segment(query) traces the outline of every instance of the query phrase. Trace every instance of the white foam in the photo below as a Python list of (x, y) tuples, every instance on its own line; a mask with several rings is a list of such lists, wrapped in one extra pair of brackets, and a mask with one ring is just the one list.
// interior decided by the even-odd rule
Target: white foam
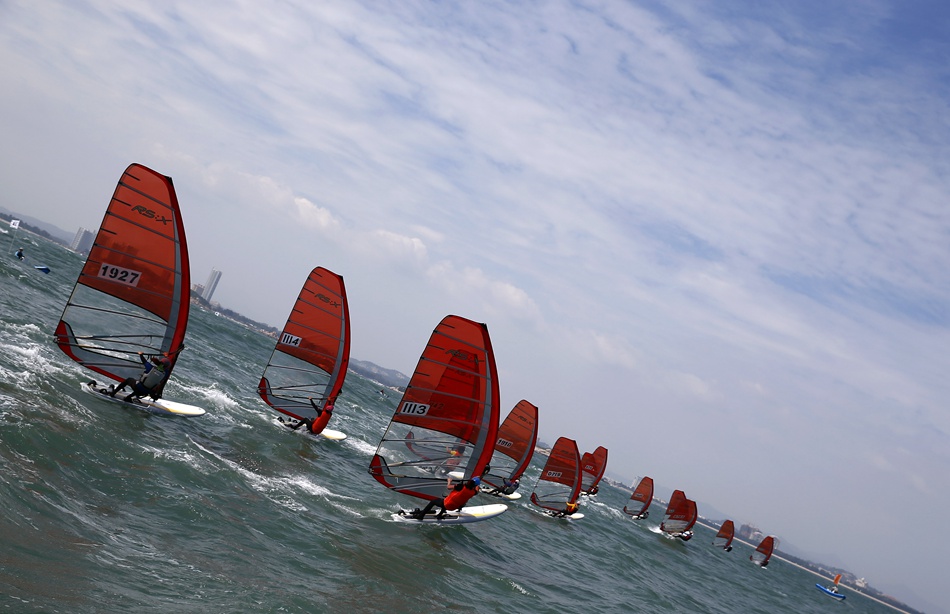
[(185, 385), (180, 382), (174, 382), (176, 387), (186, 392), (201, 396), (208, 400), (217, 407), (223, 409), (239, 407), (239, 403), (232, 398), (225, 392), (217, 387), (217, 384), (213, 384), (209, 387)]
[(377, 447), (357, 438), (349, 437), (345, 441), (348, 446), (368, 456), (371, 456), (375, 454)]

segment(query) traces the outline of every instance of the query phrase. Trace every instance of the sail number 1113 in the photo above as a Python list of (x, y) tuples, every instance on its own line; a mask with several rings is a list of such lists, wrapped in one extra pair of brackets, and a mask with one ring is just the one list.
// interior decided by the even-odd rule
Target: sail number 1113
[(104, 263), (99, 267), (98, 277), (114, 281), (132, 286), (136, 286), (141, 276), (140, 272), (135, 271)]

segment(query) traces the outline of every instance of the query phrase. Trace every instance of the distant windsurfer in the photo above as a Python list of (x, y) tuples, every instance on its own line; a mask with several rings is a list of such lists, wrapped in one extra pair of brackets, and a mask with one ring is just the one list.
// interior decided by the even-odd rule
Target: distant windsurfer
[(838, 589), (837, 585), (832, 585), (829, 589), (828, 587), (829, 592), (836, 594), (838, 593)]
[(587, 494), (591, 496), (596, 495), (599, 491), (599, 486), (595, 485), (588, 492), (587, 490)]
[(449, 457), (445, 462), (445, 466), (451, 470), (458, 466), (461, 463), (462, 457), (465, 447), (461, 445), (457, 445), (448, 449)]
[(109, 396), (114, 397), (127, 386), (131, 387), (131, 393), (122, 400), (127, 402), (149, 394), (155, 401), (159, 398), (163, 385), (170, 374), (171, 360), (165, 355), (155, 355), (148, 358), (141, 352), (137, 353), (144, 366), (144, 370), (138, 378), (128, 377), (116, 388), (110, 392)]
[(520, 486), (520, 481), (517, 479), (511, 480), (507, 478), (504, 478), (502, 488), (492, 488), (487, 494), (495, 495), (497, 494), (512, 495)]
[(447, 511), (453, 511), (462, 509), (465, 505), (474, 495), (478, 493), (481, 481), (480, 477), (476, 476), (467, 481), (459, 481), (453, 485), (453, 478), (448, 478), (446, 487), (451, 489), (450, 493), (442, 498), (430, 500), (422, 510), (417, 509), (408, 514), (411, 518), (421, 520), (438, 505), (441, 509), (435, 518), (442, 519)]
[(25, 259), (23, 247), (17, 249), (15, 253), (15, 256), (21, 261)]

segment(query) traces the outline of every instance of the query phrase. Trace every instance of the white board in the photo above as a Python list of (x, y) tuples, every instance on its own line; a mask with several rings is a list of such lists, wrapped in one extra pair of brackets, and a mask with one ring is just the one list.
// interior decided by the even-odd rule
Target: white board
[(337, 441), (346, 439), (347, 435), (343, 432), (325, 428), (325, 429), (318, 434), (328, 439)]
[(436, 517), (439, 507), (434, 508), (436, 513), (427, 514), (422, 520), (409, 517), (407, 511), (401, 511), (392, 515), (394, 520), (415, 524), (435, 524), (439, 525), (462, 524), (476, 522), (495, 517), (507, 511), (507, 505), (501, 504), (490, 504), (481, 506), (464, 507), (460, 510), (446, 512), (441, 520)]
[(194, 417), (203, 415), (207, 412), (202, 408), (164, 399), (153, 400), (147, 396), (140, 399), (127, 402), (123, 400), (131, 391), (125, 390), (121, 391), (114, 397), (109, 396), (110, 389), (93, 381), (81, 383), (82, 390), (101, 399), (161, 415), (172, 415), (188, 417)]
[(549, 510), (543, 509), (539, 509), (533, 507), (529, 509), (534, 509), (539, 512), (547, 516), (557, 519), (579, 520), (586, 516), (580, 512), (576, 512), (572, 514), (563, 516), (560, 515), (556, 512)]
[(501, 492), (492, 492), (494, 489), (494, 487), (485, 485), (483, 484), (480, 488), (480, 492), (488, 495), (503, 498), (509, 500), (517, 500), (522, 497), (521, 493), (517, 492), (517, 491), (510, 494), (506, 494)]

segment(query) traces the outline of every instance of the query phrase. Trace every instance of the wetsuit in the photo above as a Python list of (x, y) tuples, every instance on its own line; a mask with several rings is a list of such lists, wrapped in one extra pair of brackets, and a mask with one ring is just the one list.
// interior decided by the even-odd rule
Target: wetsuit
[(154, 364), (142, 354), (138, 355), (144, 366), (144, 372), (137, 378), (128, 377), (116, 388), (109, 394), (113, 397), (127, 386), (131, 387), (131, 393), (124, 400), (129, 401), (135, 396), (141, 397), (148, 394), (152, 394), (157, 390), (164, 380), (166, 376), (165, 368), (161, 365)]
[(457, 483), (449, 494), (443, 498), (431, 500), (421, 512), (413, 513), (414, 517), (421, 519), (427, 514), (431, 512), (434, 507), (438, 506), (442, 509), (436, 517), (441, 518), (447, 510), (460, 510), (478, 491), (478, 485), (471, 480)]
[(328, 423), (332, 415), (334, 408), (334, 401), (329, 401), (324, 408), (320, 409), (314, 401), (313, 399), (309, 399), (317, 414), (316, 418), (308, 422), (309, 431), (313, 434), (318, 434), (322, 432)]

